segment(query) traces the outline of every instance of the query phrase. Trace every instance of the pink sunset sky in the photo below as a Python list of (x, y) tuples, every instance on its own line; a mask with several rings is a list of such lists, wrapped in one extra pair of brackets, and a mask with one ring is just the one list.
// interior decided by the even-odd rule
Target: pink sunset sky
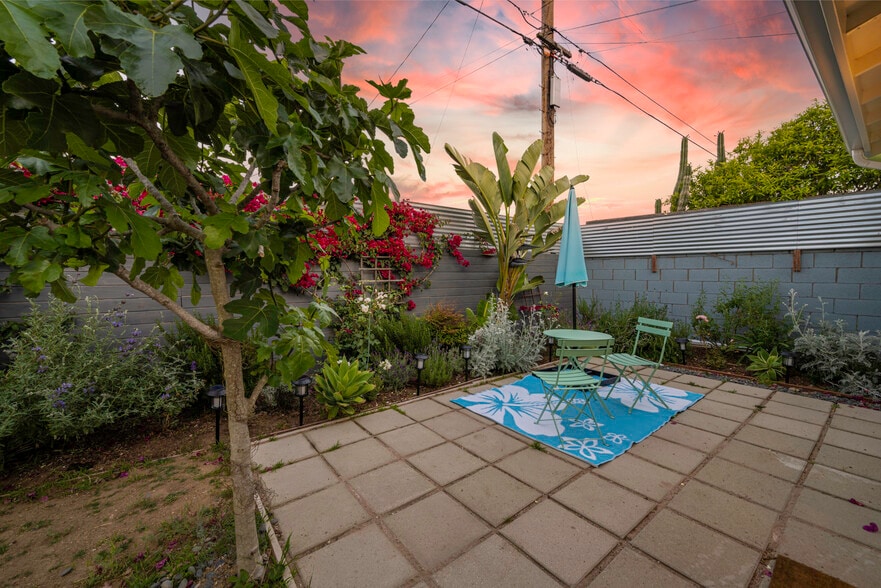
[[(555, 0), (554, 27), (575, 44), (556, 35), (556, 40), (574, 54), (570, 61), (610, 89), (580, 80), (558, 63), (554, 67), (560, 79), (560, 103), (555, 126), (556, 176), (586, 174), (591, 178), (575, 190), (588, 201), (579, 208), (581, 222), (652, 214), (656, 198), (670, 198), (678, 172), (681, 133), (699, 143), (689, 145), (689, 161), (697, 169), (715, 158), (716, 133), (723, 131), (728, 152), (743, 138), (769, 132), (824, 97), (781, 1), (675, 0), (671, 2)], [(397, 163), (394, 177), (405, 199), (465, 209), (471, 193), (455, 174), (443, 144), (450, 143), (466, 156), (495, 170), (491, 136), (495, 130), (506, 140), (513, 161), (541, 134), (540, 55), (516, 34), (453, 0), (319, 0), (308, 3), (312, 33), (318, 38), (345, 39), (362, 47), (367, 54), (350, 58), (344, 71), (345, 81), (360, 86), (368, 102), (377, 94), (364, 80), (397, 81), (405, 77), (414, 93), (410, 103), (432, 146), (426, 157), (427, 182), (421, 181), (411, 160)], [(469, 4), (533, 40), (541, 24), (540, 0), (467, 0)], [(671, 130), (612, 92), (616, 92), (676, 130)]]

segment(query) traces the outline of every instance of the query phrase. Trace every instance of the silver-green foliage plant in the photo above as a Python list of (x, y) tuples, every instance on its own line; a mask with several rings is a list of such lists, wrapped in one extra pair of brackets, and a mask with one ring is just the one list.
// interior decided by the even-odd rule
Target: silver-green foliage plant
[(421, 378), (422, 383), (431, 387), (439, 387), (444, 386), (451, 381), (462, 363), (461, 355), (458, 349), (445, 349), (438, 346), (432, 346), (428, 353), (428, 358), (425, 360), (423, 372)]
[(24, 329), (9, 343), (7, 350), (13, 359), (9, 368), (0, 381), (0, 443), (10, 452), (20, 448), (76, 439), (100, 430), (140, 423), (147, 419), (157, 419), (166, 424), (193, 402), (202, 383), (196, 371), (179, 359), (164, 353), (158, 336), (126, 327), (126, 312), (119, 310), (100, 312), (93, 301), (88, 298), (85, 314), (77, 314), (73, 306), (51, 297), (45, 309), (33, 303), (31, 311), (24, 319)]
[(817, 381), (831, 386), (844, 394), (881, 398), (881, 330), (872, 335), (869, 331), (848, 331), (843, 320), (827, 321), (825, 314), (825, 303), (819, 298), (821, 317), (819, 323), (813, 326), (806, 304), (798, 305), (796, 291), (791, 289), (786, 304), (787, 316), (791, 321), (794, 338), (794, 351), (798, 352), (798, 369)]
[(341, 358), (335, 361), (329, 359), (315, 379), (316, 400), (326, 407), (328, 418), (333, 419), (341, 414), (350, 415), (354, 414), (356, 405), (366, 402), (366, 397), (376, 386), (370, 381), (373, 376), (373, 372), (361, 370), (357, 359), (351, 362), (345, 358)]
[(472, 348), (472, 356), (470, 360), (470, 371), (479, 377), (485, 377), (494, 373), (508, 373), (528, 371), (537, 365), (541, 359), (546, 340), (543, 333), (548, 327), (543, 316), (539, 313), (532, 313), (517, 322), (509, 318), (509, 307), (500, 299), (496, 299), (484, 325), (475, 331), (468, 340)]

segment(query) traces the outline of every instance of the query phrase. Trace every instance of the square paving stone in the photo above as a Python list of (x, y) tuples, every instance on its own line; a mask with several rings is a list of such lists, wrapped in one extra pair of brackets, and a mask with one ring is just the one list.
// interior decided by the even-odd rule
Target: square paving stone
[(340, 422), (328, 425), (305, 432), (304, 434), (312, 443), (319, 452), (323, 452), (336, 446), (341, 446), (365, 439), (371, 435), (350, 420)]
[(718, 387), (721, 383), (720, 380), (688, 374), (682, 374), (667, 383), (670, 387), (703, 393)]
[(658, 502), (685, 479), (683, 475), (669, 470), (633, 456), (625, 454), (597, 468), (596, 473), (625, 487)]
[(496, 527), (540, 497), (541, 493), (517, 480), (509, 475), (493, 467), (489, 467), (474, 473), (447, 488), (447, 493), (461, 502), (491, 524)]
[(404, 462), (396, 461), (350, 480), (350, 484), (354, 490), (368, 505), (375, 513), (385, 513), (404, 505), (435, 489), (436, 485), (426, 477)]
[(363, 508), (341, 482), (311, 495), (289, 503), (279, 508), (273, 509), (273, 513), (278, 520), (282, 535), (282, 544), (290, 537), (291, 554), (299, 554), (345, 532), (370, 518), (370, 514)]
[(519, 439), (505, 433), (496, 428), (486, 428), (457, 439), (456, 443), (486, 461), (493, 462), (525, 448), (527, 444)]
[(620, 537), (624, 537), (633, 528), (655, 507), (655, 503), (591, 473), (587, 473), (550, 496), (554, 499)]
[(324, 458), (342, 478), (350, 478), (390, 462), (397, 458), (379, 441), (369, 438), (352, 444), (344, 446), (339, 449), (321, 454)]
[(881, 558), (877, 551), (824, 530), (795, 520), (790, 520), (785, 529), (778, 549), (778, 553), (842, 580), (854, 586), (877, 586), (881, 571)]
[[(470, 390), (467, 388), (463, 388), (440, 394), (435, 394), (430, 397), (435, 401), (444, 404), (449, 403), (453, 400), (476, 392), (486, 388), (485, 384), (484, 386)], [(455, 410), (460, 409), (459, 405), (450, 404), (450, 406)]]
[(858, 434), (876, 438), (881, 438), (881, 423), (877, 423), (861, 419), (844, 416), (840, 414), (835, 414), (832, 419), (831, 426), (833, 428), (847, 431)]
[(686, 474), (692, 472), (706, 457), (705, 453), (655, 437), (649, 438), (633, 446), (630, 451), (632, 454), (667, 468)]
[(828, 418), (828, 412), (819, 411), (789, 404), (774, 401), (770, 401), (764, 407), (762, 413), (775, 415), (815, 424), (816, 425), (824, 425)]
[(553, 501), (545, 500), (524, 513), (499, 531), (522, 549), (540, 564), (567, 584), (573, 584), (581, 579), (597, 565), (617, 544), (617, 538)]
[(252, 450), (252, 460), (255, 465), (264, 468), (271, 467), (280, 463), (286, 464), (317, 455), (316, 451), (302, 434), (294, 434), (282, 437), (272, 441), (267, 441), (255, 444)]
[(755, 445), (804, 459), (809, 457), (815, 444), (814, 442), (806, 439), (751, 425), (747, 425), (735, 435), (735, 439)]
[(485, 466), (485, 462), (467, 452), (453, 443), (445, 443), (411, 456), (407, 458), (409, 462), (440, 485), (445, 485)]
[(638, 533), (632, 542), (634, 546), (700, 584), (704, 586), (744, 586), (748, 585), (761, 554), (724, 535), (675, 513), (671, 510), (662, 510)]
[(627, 546), (616, 556), (590, 584), (590, 588), (694, 588), (695, 584), (642, 555)]
[(758, 414), (751, 420), (750, 425), (760, 427), (814, 441), (818, 440), (822, 430), (823, 426), (789, 418), (762, 412)]
[(544, 493), (549, 492), (587, 467), (579, 468), (552, 455), (530, 447), (513, 454), (497, 462), (496, 466), (509, 474)]
[(417, 575), (417, 571), (395, 547), (375, 524), (371, 524), (302, 558), (297, 561), (298, 576), (307, 586), (324, 587), (368, 586), (378, 588), (391, 588), (398, 587)]
[(688, 410), (677, 415), (672, 422), (676, 422), (725, 436), (731, 435), (737, 429), (741, 426), (741, 423), (727, 419), (707, 414), (697, 411)]
[(725, 440), (724, 436), (713, 433), (685, 425), (674, 421), (667, 424), (654, 433), (652, 436), (692, 448), (704, 453), (709, 453)]
[(761, 400), (767, 399), (772, 393), (772, 391), (766, 388), (762, 388), (733, 382), (724, 382), (719, 386), (718, 390), (734, 392), (743, 395), (751, 396)]
[(793, 484), (764, 472), (754, 470), (730, 461), (719, 458), (715, 458), (709, 462), (697, 473), (696, 478), (721, 489), (778, 511), (782, 511), (786, 504), (794, 486)]
[(868, 408), (849, 405), (839, 405), (836, 411), (836, 415), (840, 415), (852, 418), (855, 418), (877, 423), (881, 423), (881, 411)]
[(879, 439), (833, 428), (830, 428), (827, 432), (823, 443), (862, 453), (875, 457), (881, 457), (881, 439)]
[(681, 513), (703, 523), (720, 532), (762, 549), (767, 543), (771, 530), (777, 518), (777, 512), (692, 479), (674, 498), (668, 506)]
[(489, 424), (484, 424), (466, 414), (466, 411), (456, 411), (442, 414), (442, 415), (423, 421), (423, 424), (448, 440), (453, 440), (473, 432), (486, 428)]
[(506, 540), (496, 535), (492, 535), (435, 574), (433, 579), (443, 588), (486, 588), (491, 587), (526, 588), (559, 587), (560, 583), (522, 554)]
[(832, 407), (832, 403), (828, 401), (818, 399), (790, 393), (778, 391), (774, 393), (772, 400), (774, 401), (816, 410), (828, 413)]
[(744, 422), (754, 414), (754, 410), (707, 399), (703, 399), (694, 404), (690, 410), (738, 422)]
[(853, 498), (873, 509), (881, 511), (881, 482), (872, 480), (848, 473), (819, 464), (815, 464), (805, 480), (805, 485), (810, 487), (846, 500)]
[(444, 492), (437, 492), (389, 516), (384, 520), (387, 526), (397, 538), (422, 566), (431, 571), (452, 558), (457, 556), (478, 539), (490, 532), (491, 528)]
[(271, 496), (271, 506), (276, 507), (284, 503), (337, 483), (338, 479), (336, 475), (319, 455), (266, 473), (261, 474), (261, 479)]
[(413, 424), (414, 420), (407, 416), (393, 409), (386, 409), (366, 415), (358, 417), (356, 420), (358, 424), (373, 435), (377, 435), (395, 428), (402, 427)]
[(761, 404), (763, 400), (749, 395), (740, 394), (733, 391), (719, 388), (710, 392), (705, 396), (705, 400), (710, 400), (714, 402), (718, 402), (752, 410)]
[(840, 470), (877, 481), (881, 481), (881, 458), (876, 457), (824, 444), (816, 456), (816, 462)]
[(731, 440), (716, 456), (731, 461), (732, 461), (756, 470), (767, 473), (791, 482), (797, 481), (807, 464), (804, 460), (761, 447), (735, 440)]
[(443, 403), (439, 402), (432, 398), (408, 402), (398, 407), (409, 417), (417, 421), (422, 421), (451, 411), (459, 407), (448, 402)]
[(847, 537), (853, 540), (869, 546), (876, 550), (881, 549), (881, 533), (865, 531), (862, 527), (871, 522), (878, 523), (881, 519), (878, 512), (851, 503), (846, 499), (826, 495), (809, 488), (803, 488), (798, 498), (793, 512), (794, 516), (804, 521)]
[(389, 431), (378, 436), (378, 439), (390, 446), (393, 450), (402, 455), (406, 456), (444, 443), (445, 439), (426, 427), (420, 424), (413, 424), (405, 427)]

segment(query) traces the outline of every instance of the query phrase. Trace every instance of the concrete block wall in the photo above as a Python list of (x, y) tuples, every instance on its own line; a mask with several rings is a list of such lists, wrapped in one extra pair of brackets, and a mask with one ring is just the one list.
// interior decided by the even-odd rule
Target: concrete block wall
[[(827, 319), (842, 319), (850, 330), (881, 331), (881, 249), (867, 249), (862, 251), (833, 249), (801, 252), (801, 271), (794, 271), (792, 252), (667, 255), (658, 255), (654, 272), (651, 257), (591, 257), (587, 259), (589, 286), (576, 289), (577, 297), (589, 300), (594, 298), (606, 307), (632, 304), (639, 297), (668, 306), (668, 316), (674, 320), (690, 320), (693, 307), (702, 291), (707, 295), (707, 308), (711, 308), (720, 291), (730, 291), (738, 280), (748, 283), (776, 281), (782, 298), (793, 288), (802, 304), (806, 303), (819, 318), (819, 296), (824, 301)], [(413, 294), (417, 314), (424, 312), (430, 305), (443, 302), (459, 310), (474, 308), (487, 293), (493, 292), (497, 278), (497, 260), (474, 250), (462, 250), (471, 265), (465, 269), (446, 255), (430, 279), (431, 287)], [(81, 287), (81, 295), (99, 298), (101, 309), (126, 308), (129, 326), (149, 330), (159, 321), (170, 323), (174, 321), (172, 313), (157, 303), (133, 291), (115, 276), (105, 275), (96, 288)], [(544, 275), (545, 283), (540, 289), (544, 300), (558, 304), (567, 317), (571, 307), (571, 288), (553, 286), (558, 256), (546, 253), (529, 264), (529, 276)], [(0, 321), (16, 320), (28, 312), (29, 304), (17, 287), (11, 293), (0, 295)], [(189, 280), (177, 300), (183, 306), (205, 314), (213, 313), (213, 303), (206, 279), (201, 277), (202, 297), (197, 308), (191, 302)], [(308, 299), (289, 296), (294, 304), (308, 304)], [(46, 296), (42, 295), (36, 301), (45, 302)], [(80, 277), (72, 272), (71, 279)]]

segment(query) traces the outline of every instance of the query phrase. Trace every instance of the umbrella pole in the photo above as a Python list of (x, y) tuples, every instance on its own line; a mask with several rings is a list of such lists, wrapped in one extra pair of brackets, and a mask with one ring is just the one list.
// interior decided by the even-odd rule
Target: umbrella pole
[(577, 330), (577, 322), (576, 301), (576, 285), (572, 283), (572, 328)]

